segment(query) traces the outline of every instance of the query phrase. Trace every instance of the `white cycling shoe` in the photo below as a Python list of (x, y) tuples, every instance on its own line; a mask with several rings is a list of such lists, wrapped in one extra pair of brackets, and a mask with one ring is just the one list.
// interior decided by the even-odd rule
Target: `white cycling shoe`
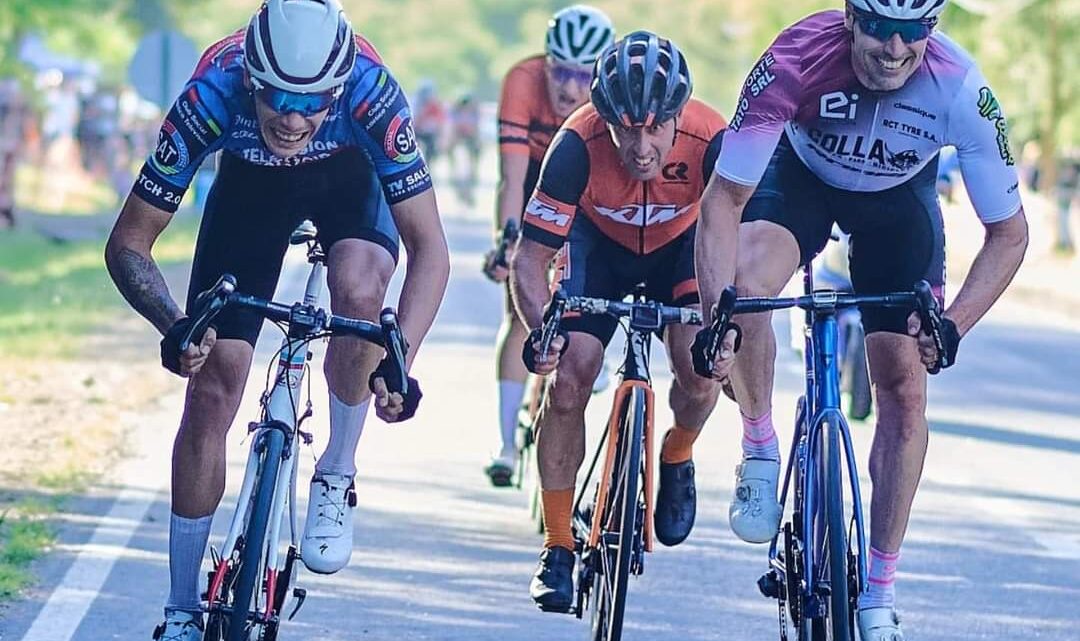
[(167, 610), (164, 622), (155, 627), (152, 638), (156, 641), (202, 641), (204, 632), (204, 626), (201, 614), (197, 614), (176, 610)]
[(736, 467), (736, 486), (733, 498), (729, 508), (729, 518), (732, 529), (739, 538), (749, 543), (765, 543), (771, 541), (778, 530), (782, 514), (777, 497), (777, 488), (780, 469), (780, 463), (774, 460), (749, 458)]
[(317, 473), (311, 480), (308, 508), (301, 547), (301, 558), (308, 569), (318, 574), (332, 574), (346, 566), (351, 556), (353, 545), (353, 527), (356, 497), (352, 476)]
[(874, 608), (861, 609), (857, 611), (857, 617), (860, 636), (862, 641), (906, 641), (900, 625), (900, 621), (894, 609), (890, 607), (876, 607)]

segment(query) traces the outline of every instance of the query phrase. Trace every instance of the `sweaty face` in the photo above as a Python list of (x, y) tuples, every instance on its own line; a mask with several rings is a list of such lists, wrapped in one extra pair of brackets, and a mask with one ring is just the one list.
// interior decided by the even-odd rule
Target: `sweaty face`
[(633, 179), (643, 181), (652, 180), (658, 176), (674, 144), (677, 120), (673, 118), (661, 124), (648, 127), (628, 127), (607, 125), (621, 162)]
[(847, 26), (853, 32), (852, 49), (852, 64), (857, 78), (866, 88), (875, 91), (893, 91), (901, 88), (920, 66), (923, 60), (928, 42), (928, 38), (905, 44), (899, 34), (893, 32), (885, 42), (865, 34), (849, 12), (847, 18)]
[(296, 112), (281, 114), (272, 109), (256, 94), (255, 100), (256, 112), (262, 138), (268, 149), (275, 155), (281, 158), (289, 158), (303, 151), (315, 135), (327, 116), (329, 109), (308, 116), (304, 116)]
[(546, 64), (546, 75), (549, 98), (554, 111), (560, 118), (565, 118), (589, 100), (592, 75), (592, 68), (588, 66), (570, 65), (554, 62), (549, 59)]

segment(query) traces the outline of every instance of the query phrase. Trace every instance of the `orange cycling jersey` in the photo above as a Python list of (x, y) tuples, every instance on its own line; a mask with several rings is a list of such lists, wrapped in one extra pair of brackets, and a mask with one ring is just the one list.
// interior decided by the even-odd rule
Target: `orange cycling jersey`
[(553, 248), (562, 247), (575, 217), (581, 211), (605, 236), (638, 255), (650, 254), (677, 238), (695, 224), (699, 211), (699, 201), (719, 153), (722, 135), (726, 122), (720, 114), (700, 101), (691, 100), (678, 118), (674, 144), (658, 177), (648, 181), (633, 180), (623, 167), (604, 121), (590, 103), (571, 115), (552, 143), (545, 160), (538, 185), (526, 207), (523, 230), (526, 237)]
[(544, 154), (551, 141), (552, 137), (565, 120), (554, 112), (548, 92), (544, 56), (538, 55), (519, 62), (508, 72), (503, 84), (498, 115), (500, 153), (528, 154), (531, 160), (538, 164), (543, 160)]

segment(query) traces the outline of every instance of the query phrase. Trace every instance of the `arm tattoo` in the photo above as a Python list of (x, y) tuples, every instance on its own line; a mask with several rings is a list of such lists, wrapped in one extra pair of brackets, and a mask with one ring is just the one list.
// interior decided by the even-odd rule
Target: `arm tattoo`
[(113, 260), (108, 261), (109, 271), (119, 291), (133, 308), (150, 322), (163, 334), (172, 326), (173, 322), (183, 314), (172, 298), (164, 279), (156, 264), (149, 258), (129, 248), (122, 248)]

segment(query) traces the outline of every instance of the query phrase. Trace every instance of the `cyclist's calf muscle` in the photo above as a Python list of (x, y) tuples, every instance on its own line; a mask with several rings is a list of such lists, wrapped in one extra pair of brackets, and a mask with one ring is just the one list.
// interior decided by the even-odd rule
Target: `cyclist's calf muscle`
[(567, 351), (561, 361), (545, 400), (545, 406), (539, 420), (538, 453), (542, 488), (546, 490), (562, 490), (574, 487), (577, 473), (585, 455), (585, 434), (584, 413), (591, 394), (592, 384), (600, 370), (603, 358), (603, 347), (594, 336), (578, 332), (572, 334), (573, 349)]

